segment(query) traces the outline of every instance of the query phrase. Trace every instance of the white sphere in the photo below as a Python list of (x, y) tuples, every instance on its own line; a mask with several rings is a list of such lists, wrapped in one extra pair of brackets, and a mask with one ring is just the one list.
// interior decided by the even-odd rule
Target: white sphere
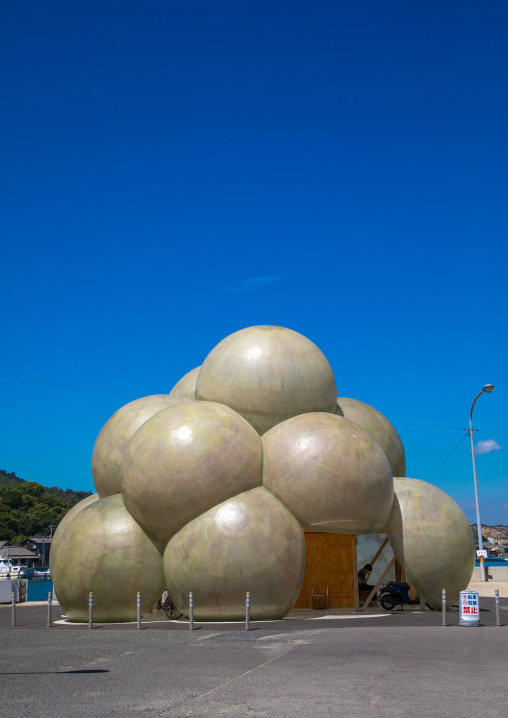
[(170, 391), (170, 396), (175, 397), (181, 396), (190, 400), (195, 400), (195, 391), (197, 378), (200, 370), (200, 365), (184, 375)]
[(264, 449), (263, 485), (281, 501), (305, 528), (338, 533), (353, 534), (371, 533), (384, 530), (390, 515), (393, 498), (393, 482), (391, 470), (385, 454), (373, 437), (358, 425), (340, 416), (324, 413), (308, 413), (288, 420), (274, 427), (262, 437)]
[(141, 426), (129, 443), (122, 466), (122, 493), (127, 509), (149, 534), (163, 541), (167, 539), (189, 521), (222, 501), (261, 484), (262, 449), (260, 437), (242, 417), (227, 406), (215, 403), (194, 401), (183, 403), (158, 413)]
[(209, 354), (201, 367), (196, 384), (196, 399), (219, 402), (229, 406), (239, 413), (261, 434), (288, 418), (307, 412), (335, 412), (337, 392), (335, 379), (327, 359), (317, 346), (303, 335), (286, 328), (274, 326), (256, 326), (241, 330), (225, 338)]
[(194, 593), (194, 618), (201, 621), (216, 620), (241, 620), (245, 618), (246, 591), (251, 593), (251, 620), (281, 619), (292, 607), (298, 595), (303, 578), (305, 555), (305, 541), (302, 529), (294, 517), (264, 488), (260, 487), (241, 494), (211, 509), (188, 524), (169, 541), (164, 554), (164, 569), (168, 591), (175, 604), (183, 611), (187, 611), (189, 591)]
[(391, 546), (415, 588), (432, 607), (438, 609), (441, 605), (441, 592), (444, 587), (447, 591), (447, 605), (451, 606), (458, 598), (461, 590), (465, 590), (471, 578), (474, 565), (474, 543), (470, 524), (462, 510), (450, 496), (435, 486), (420, 480), (408, 478), (394, 478), (395, 495), (387, 533)]
[(337, 402), (337, 414), (342, 416), (356, 423), (366, 430), (370, 432), (383, 449), (388, 459), (394, 476), (404, 477), (406, 472), (406, 460), (404, 448), (398, 432), (387, 418), (375, 408), (364, 402), (352, 398), (338, 397)]
[(185, 401), (183, 397), (175, 397), (164, 394), (158, 394), (140, 398), (129, 403), (120, 408), (108, 421), (102, 429), (95, 443), (92, 458), (92, 476), (98, 493), (101, 498), (121, 492), (121, 466), (125, 450), (130, 440), (140, 426), (157, 412)]

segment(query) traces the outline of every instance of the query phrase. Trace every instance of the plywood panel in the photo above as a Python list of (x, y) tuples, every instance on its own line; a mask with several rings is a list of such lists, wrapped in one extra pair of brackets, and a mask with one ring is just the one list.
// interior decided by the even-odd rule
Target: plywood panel
[[(354, 606), (355, 575), (354, 562), (356, 547), (356, 537), (348, 535), (324, 533), (311, 531), (305, 531), (306, 549), (306, 559), (305, 572), (301, 590), (294, 608), (312, 608), (312, 586), (315, 593), (326, 593), (328, 585), (329, 607)], [(324, 606), (323, 599), (315, 599), (315, 607)]]

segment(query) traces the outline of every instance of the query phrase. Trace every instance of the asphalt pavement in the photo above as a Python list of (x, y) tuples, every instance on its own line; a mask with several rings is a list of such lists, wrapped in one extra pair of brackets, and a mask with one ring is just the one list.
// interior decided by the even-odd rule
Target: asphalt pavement
[[(418, 606), (406, 607), (402, 610), (398, 608), (390, 612), (378, 607), (369, 607), (365, 613), (355, 613), (354, 608), (326, 609), (322, 610), (294, 609), (283, 620), (273, 621), (251, 622), (251, 628), (257, 630), (265, 628), (281, 630), (315, 630), (317, 621), (321, 625), (325, 620), (329, 627), (339, 628), (363, 626), (367, 620), (370, 625), (387, 628), (396, 623), (397, 626), (433, 626), (442, 625), (442, 612), (428, 609), (422, 612)], [(16, 608), (16, 631), (46, 628), (48, 620), (47, 602), (35, 602), (26, 604), (18, 604)], [(189, 629), (189, 621), (184, 617), (177, 621), (169, 620), (163, 611), (158, 611), (154, 608), (153, 613), (142, 616), (142, 630), (159, 630), (180, 631)], [(52, 606), (52, 630), (90, 630), (88, 623), (80, 624), (71, 623), (62, 612), (56, 601)], [(495, 599), (491, 597), (481, 597), (480, 602), (481, 623), (485, 626), (496, 626)], [(217, 623), (211, 622), (194, 622), (195, 630), (224, 630), (228, 631), (245, 630), (244, 622)], [(136, 623), (105, 624), (94, 622), (94, 630), (112, 631), (117, 630), (131, 631), (136, 629)], [(10, 628), (12, 624), (12, 611), (9, 605), (0, 605), (0, 628)], [(454, 626), (459, 625), (459, 608), (455, 606), (445, 612), (447, 625)], [(501, 598), (503, 620), (508, 620), (508, 598)]]
[[(441, 612), (424, 611), (387, 612), (370, 608), (364, 616), (329, 611), (293, 613), (285, 621), (252, 623), (250, 632), (241, 624), (197, 624), (193, 632), (185, 621), (174, 622), (149, 614), (140, 631), (132, 624), (117, 626), (99, 624), (93, 629), (64, 623), (58, 606), (53, 606), (53, 626), (46, 629), (47, 605), (17, 606), (17, 627), (10, 627), (10, 606), (0, 606), (0, 709), (2, 718), (70, 718), (155, 716), (159, 718), (272, 716), (312, 718), (361, 716), (372, 717), (426, 716), (454, 718), (484, 714), (493, 718), (506, 718), (508, 711), (508, 625), (495, 626), (494, 598), (481, 597), (481, 627), (459, 627), (457, 609), (447, 611), (447, 627), (441, 625)], [(508, 623), (508, 600), (502, 599), (502, 623)]]

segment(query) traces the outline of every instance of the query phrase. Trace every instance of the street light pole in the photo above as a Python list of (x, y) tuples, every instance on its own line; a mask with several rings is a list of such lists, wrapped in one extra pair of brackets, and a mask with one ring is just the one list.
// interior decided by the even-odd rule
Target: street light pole
[[(477, 400), (481, 395), (483, 393), (491, 393), (495, 386), (487, 383), (475, 398), (472, 404), (470, 412), (470, 434), (472, 454), (474, 481), (477, 525), (479, 551), (483, 551), (483, 544), (480, 513), (476, 465), (474, 440), (472, 418), (473, 409)], [(480, 581), (486, 581), (485, 567), (484, 562), (484, 556), (480, 555)]]

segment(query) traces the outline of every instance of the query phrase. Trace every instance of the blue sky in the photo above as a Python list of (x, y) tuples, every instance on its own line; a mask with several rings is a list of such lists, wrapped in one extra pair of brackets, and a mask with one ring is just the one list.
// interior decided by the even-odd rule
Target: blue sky
[[(508, 524), (506, 296), (508, 123), (507, 78), (508, 5), (504, 2), (312, 2), (133, 2), (41, 3), (29, 0), (0, 7), (1, 134), (2, 280), (0, 375), (48, 384), (0, 379), (1, 415), (0, 468), (48, 485), (92, 491), (90, 460), (95, 438), (108, 417), (133, 396), (167, 392), (185, 372), (198, 365), (218, 341), (235, 330), (255, 324), (281, 324), (307, 335), (323, 350), (335, 371), (339, 394), (373, 404), (397, 425), (406, 449), (409, 476), (431, 481), (451, 494), (475, 520), (471, 454), (467, 436), (434, 476), (464, 434), (472, 401), (485, 382), (495, 383), (495, 391), (478, 399), (474, 415), (477, 440), (496, 441), (500, 447), (477, 456), (483, 522)], [(57, 387), (49, 383), (99, 389), (109, 393)]]

